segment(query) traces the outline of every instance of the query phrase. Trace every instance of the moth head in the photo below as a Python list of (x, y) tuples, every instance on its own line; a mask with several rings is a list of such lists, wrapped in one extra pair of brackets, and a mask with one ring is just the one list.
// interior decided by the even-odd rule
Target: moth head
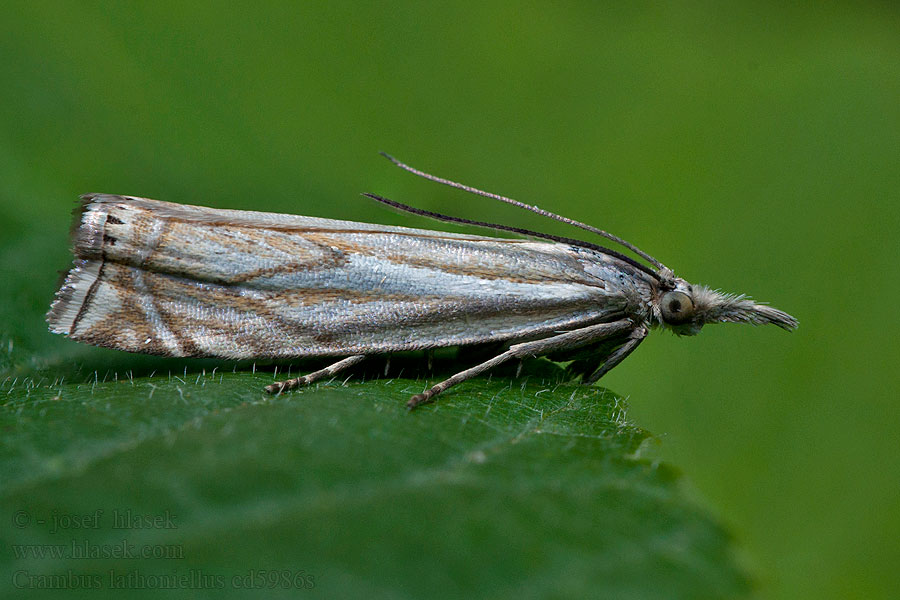
[(660, 322), (667, 326), (678, 335), (697, 335), (704, 324), (724, 322), (749, 323), (754, 325), (773, 324), (789, 331), (796, 329), (799, 322), (791, 315), (764, 304), (759, 304), (742, 295), (725, 294), (701, 285), (692, 285), (680, 278), (673, 278), (668, 288), (661, 291), (659, 299), (658, 312)]

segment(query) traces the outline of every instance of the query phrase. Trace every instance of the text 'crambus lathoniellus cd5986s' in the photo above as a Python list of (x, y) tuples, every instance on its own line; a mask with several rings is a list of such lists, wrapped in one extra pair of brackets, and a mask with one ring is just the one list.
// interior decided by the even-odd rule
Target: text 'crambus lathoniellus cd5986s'
[(514, 232), (531, 239), (507, 239), (271, 213), (206, 208), (128, 196), (93, 194), (84, 196), (74, 236), (75, 261), (46, 316), (51, 330), (85, 343), (127, 351), (177, 357), (215, 357), (227, 359), (279, 359), (324, 356), (343, 357), (325, 369), (265, 387), (276, 394), (333, 375), (375, 354), (504, 341), (505, 351), (410, 398), (409, 408), (429, 401), (444, 390), (511, 359), (545, 355), (560, 359), (594, 352), (584, 369), (583, 381), (592, 384), (627, 357), (656, 326), (684, 335), (696, 335), (704, 324), (721, 322), (770, 323), (790, 331), (798, 326), (793, 316), (752, 300), (688, 283), (647, 253), (609, 233), (529, 205), (430, 175), (390, 158), (397, 166), (428, 179), (515, 205), (605, 237), (633, 252), (642, 261), (593, 243), (423, 211), (368, 193), (368, 197), (402, 210), (442, 220)]

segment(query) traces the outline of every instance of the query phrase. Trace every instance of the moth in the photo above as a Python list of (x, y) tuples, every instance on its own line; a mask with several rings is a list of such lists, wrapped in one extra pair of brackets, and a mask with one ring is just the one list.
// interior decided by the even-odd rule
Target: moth
[(341, 357), (325, 369), (265, 387), (268, 393), (279, 393), (334, 375), (376, 354), (498, 342), (505, 349), (491, 359), (458, 373), (410, 398), (408, 408), (433, 400), (440, 393), (509, 360), (545, 355), (558, 359), (576, 359), (584, 383), (594, 383), (636, 349), (653, 328), (666, 328), (680, 335), (696, 335), (705, 324), (724, 322), (772, 324), (791, 331), (799, 324), (791, 315), (747, 298), (691, 284), (635, 245), (602, 230), (502, 196), (431, 175), (384, 155), (399, 167), (426, 179), (514, 205), (601, 236), (636, 254), (636, 258), (594, 243), (507, 226), (448, 216), (414, 208), (371, 193), (363, 195), (400, 210), (445, 221), (516, 233), (525, 237), (509, 239), (261, 212), (207, 208), (120, 195), (86, 194), (74, 228), (74, 261), (47, 315), (50, 330), (81, 342), (120, 350), (175, 357), (214, 357), (226, 359), (280, 359), (325, 356)]

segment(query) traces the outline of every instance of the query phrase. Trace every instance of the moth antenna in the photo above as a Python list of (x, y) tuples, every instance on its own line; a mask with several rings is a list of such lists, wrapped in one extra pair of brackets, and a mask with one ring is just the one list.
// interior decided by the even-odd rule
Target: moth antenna
[(361, 193), (366, 197), (401, 211), (442, 221), (488, 228), (496, 230), (506, 231), (518, 234), (576, 246), (590, 249), (622, 260), (658, 280), (662, 279), (661, 275), (652, 269), (628, 256), (614, 250), (582, 240), (538, 232), (527, 229), (451, 216), (410, 206), (372, 193)]
[(606, 238), (627, 248), (652, 264), (659, 270), (668, 270), (661, 262), (632, 244), (621, 238), (603, 230), (567, 217), (497, 194), (489, 192), (443, 178), (435, 176), (410, 166), (384, 152), (380, 152), (380, 154), (402, 169), (420, 177), (474, 194), (494, 199), (582, 229)]

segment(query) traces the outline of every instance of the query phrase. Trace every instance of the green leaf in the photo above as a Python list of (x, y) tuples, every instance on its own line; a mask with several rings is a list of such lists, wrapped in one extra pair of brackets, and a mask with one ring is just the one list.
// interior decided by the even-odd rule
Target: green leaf
[[(2, 385), (2, 508), (9, 551), (0, 565), (3, 581), (32, 585), (53, 580), (106, 589), (119, 584), (138, 595), (155, 596), (158, 587), (193, 588), (183, 594), (246, 594), (238, 586), (252, 584), (291, 596), (306, 584), (330, 597), (513, 597), (710, 598), (739, 596), (749, 585), (731, 557), (728, 537), (703, 509), (686, 499), (671, 468), (641, 458), (649, 436), (627, 420), (624, 400), (607, 390), (557, 382), (563, 371), (545, 361), (530, 361), (520, 379), (510, 372), (461, 384), (432, 404), (407, 413), (405, 399), (424, 388), (423, 379), (374, 378), (367, 373), (272, 398), (260, 390), (273, 379), (272, 369), (237, 371), (210, 362), (205, 372), (167, 371), (184, 363), (88, 350), (90, 355), (131, 358), (143, 376), (131, 377), (121, 371), (69, 371), (65, 383), (32, 377), (8, 378)], [(63, 552), (112, 553), (120, 547), (145, 548), (181, 558), (24, 558), (31, 544), (59, 544)], [(114, 519), (145, 514), (150, 527), (117, 530)], [(415, 359), (391, 367), (391, 373), (414, 371)], [(438, 359), (442, 368), (454, 368), (453, 360)]]

